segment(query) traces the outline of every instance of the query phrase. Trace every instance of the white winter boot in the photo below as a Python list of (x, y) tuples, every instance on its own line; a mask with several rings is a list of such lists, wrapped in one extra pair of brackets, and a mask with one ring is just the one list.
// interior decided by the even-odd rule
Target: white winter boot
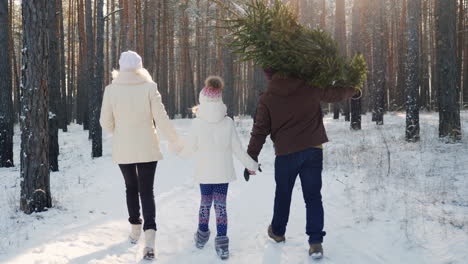
[(144, 259), (150, 260), (154, 259), (155, 238), (156, 234), (156, 230), (152, 229), (151, 229), (144, 231), (145, 235), (145, 247), (143, 251)]
[(142, 225), (140, 224), (131, 224), (131, 229), (129, 237), (131, 243), (136, 245), (141, 235)]

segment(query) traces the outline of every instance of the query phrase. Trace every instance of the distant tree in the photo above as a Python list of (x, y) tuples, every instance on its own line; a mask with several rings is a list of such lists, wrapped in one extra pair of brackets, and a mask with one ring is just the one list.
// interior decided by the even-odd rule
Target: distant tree
[(156, 1), (150, 0), (145, 0), (144, 14), (145, 20), (144, 27), (144, 35), (145, 33), (144, 42), (144, 55), (143, 59), (145, 68), (149, 71), (153, 77), (155, 73), (154, 67), (155, 65), (154, 60), (156, 55), (155, 52), (156, 34), (157, 16), (155, 15), (156, 7)]
[(386, 49), (386, 41), (383, 35), (385, 24), (385, 0), (375, 0), (375, 8), (373, 40), (373, 71), (374, 85), (373, 108), (374, 121), (379, 125), (383, 125), (384, 123), (383, 117), (385, 109), (385, 104), (386, 70), (385, 59)]
[(407, 76), (405, 88), (406, 110), (406, 141), (413, 142), (419, 141), (419, 134), (420, 130), (419, 121), (419, 106), (418, 102), (420, 82), (419, 59), (420, 61), (420, 39), (419, 30), (421, 14), (420, 16), (421, 3), (420, 0), (415, 0), (413, 1), (409, 1), (407, 11), (408, 9), (407, 20), (407, 31), (406, 35), (407, 39), (407, 51), (406, 58)]
[[(352, 36), (351, 43), (353, 55), (362, 52), (361, 44), (362, 42), (361, 34), (362, 28), (361, 22), (362, 20), (362, 0), (354, 0), (353, 4), (352, 15)], [(355, 95), (352, 99), (350, 104), (351, 116), (351, 129), (356, 130), (361, 130), (361, 113), (362, 109), (361, 102), (362, 92), (361, 94)]]
[(456, 0), (436, 0), (435, 14), (436, 36), (436, 61), (436, 70), (437, 86), (439, 90), (438, 94), (439, 112), (439, 136), (454, 141), (461, 139), (460, 107), (459, 102), (459, 91), (457, 85), (457, 76), (456, 41), (456, 7), (457, 3)]
[(397, 83), (395, 100), (393, 103), (393, 109), (397, 110), (401, 110), (405, 104), (404, 93), (406, 78), (407, 80), (406, 73), (406, 60), (405, 62), (407, 47), (407, 39), (405, 36), (407, 21), (406, 17), (407, 15), (407, 0), (403, 0), (401, 4), (400, 22), (398, 30), (399, 33), (397, 45), (398, 61)]
[(135, 21), (135, 0), (126, 0), (126, 7), (128, 10), (126, 13), (127, 15), (125, 35), (126, 33), (126, 49), (136, 51), (135, 34), (135, 26), (136, 28)]
[[(189, 113), (188, 114), (188, 109), (195, 105), (195, 96), (194, 77), (192, 65), (192, 60), (190, 52), (190, 44), (189, 17), (188, 10), (189, 6), (189, 1), (187, 0), (181, 5), (181, 11), (182, 15), (181, 22), (181, 54), (182, 61), (181, 62), (182, 71), (181, 76), (181, 87), (183, 97), (182, 112), (182, 117), (187, 117)], [(173, 87), (169, 87), (169, 89), (173, 89)]]
[(28, 214), (35, 212), (40, 212), (52, 207), (52, 202), (50, 190), (49, 159), (49, 135), (48, 131), (49, 127), (48, 86), (48, 70), (46, 66), (48, 63), (48, 44), (47, 40), (48, 30), (48, 0), (36, 0), (34, 1), (22, 1), (23, 43), (23, 81), (22, 85), (21, 152), (21, 188), (20, 207), (22, 211)]
[[(345, 0), (336, 0), (335, 24), (335, 40), (337, 41), (339, 50), (342, 56), (347, 56), (346, 45), (346, 17), (345, 4)], [(349, 121), (349, 103), (345, 102), (341, 102), (333, 104), (334, 119), (339, 119), (340, 109), (343, 108), (346, 121)]]
[(14, 165), (13, 160), (13, 136), (14, 112), (12, 98), (12, 74), (10, 50), (9, 48), (10, 44), (9, 12), (8, 4), (8, 0), (0, 0), (0, 46), (2, 47), (0, 50), (0, 167), (10, 167)]
[(420, 90), (419, 105), (420, 109), (430, 110), (431, 106), (430, 101), (431, 101), (430, 94), (430, 65), (429, 60), (430, 48), (430, 38), (432, 31), (430, 24), (429, 5), (429, 0), (422, 0), (422, 6), (421, 10), (422, 14), (421, 17), (420, 36), (421, 49), (420, 60)]

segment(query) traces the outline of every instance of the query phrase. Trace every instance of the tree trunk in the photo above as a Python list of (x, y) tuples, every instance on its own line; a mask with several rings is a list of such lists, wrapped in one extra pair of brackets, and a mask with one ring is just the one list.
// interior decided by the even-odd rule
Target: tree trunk
[(320, 23), (320, 27), (324, 30), (325, 30), (326, 24), (326, 17), (327, 13), (326, 8), (326, 0), (321, 0), (321, 8)]
[(128, 42), (127, 40), (128, 36), (128, 29), (129, 31), (128, 24), (128, 17), (129, 11), (128, 4), (128, 0), (119, 0), (119, 7), (123, 9), (120, 13), (120, 42), (119, 53), (121, 53), (127, 51), (129, 47), (127, 46)]
[(405, 60), (406, 56), (407, 46), (405, 34), (406, 30), (407, 0), (403, 0), (402, 5), (402, 9), (401, 13), (399, 30), (398, 53), (398, 72), (395, 103), (395, 110), (401, 110), (405, 102), (404, 95), (405, 80), (407, 79), (406, 74)]
[[(465, 29), (464, 37), (465, 35), (464, 48), (464, 57), (463, 62), (464, 60), (463, 73), (463, 100), (464, 108), (468, 108), (468, 19), (466, 15), (465, 16), (465, 24), (464, 31)], [(468, 13), (466, 8), (464, 13)]]
[[(355, 55), (361, 53), (361, 32), (362, 28), (361, 24), (362, 8), (362, 2), (358, 0), (355, 0), (353, 4), (352, 17), (352, 51)], [(351, 108), (351, 129), (356, 130), (361, 130), (361, 101), (362, 93), (353, 97), (350, 104)]]
[(145, 41), (144, 50), (145, 48), (144, 57), (144, 66), (153, 77), (155, 73), (154, 65), (155, 66), (154, 62), (155, 58), (156, 30), (156, 16), (154, 13), (156, 10), (156, 1), (152, 0), (146, 0), (144, 13), (145, 17)]
[(48, 22), (47, 13), (48, 5), (46, 0), (36, 0), (34, 1), (22, 1), (23, 41), (23, 75), (22, 98), (22, 113), (21, 126), (22, 132), (21, 139), (21, 187), (20, 206), (21, 210), (28, 214), (44, 211), (52, 207), (52, 202), (50, 190), (49, 159), (49, 148), (48, 119), (49, 115), (48, 98), (47, 70), (48, 60), (47, 28)]
[(456, 141), (461, 139), (460, 109), (458, 100), (459, 94), (457, 87), (457, 76), (456, 41), (456, 0), (436, 0), (435, 16), (436, 26), (436, 40), (437, 63), (436, 61), (437, 80), (439, 108), (439, 137), (446, 138), (450, 141)]
[(67, 105), (67, 93), (65, 65), (65, 39), (64, 26), (63, 24), (64, 20), (63, 11), (62, 0), (58, 0), (57, 3), (57, 12), (58, 26), (59, 24), (58, 31), (58, 35), (60, 36), (59, 41), (60, 49), (59, 47), (60, 55), (59, 53), (60, 65), (60, 78), (60, 96), (58, 116), (59, 118), (59, 127), (63, 132), (67, 132), (68, 128), (67, 127), (68, 124), (67, 119), (68, 112)]
[(96, 55), (95, 72), (96, 70), (95, 79), (95, 85), (92, 89), (90, 94), (92, 95), (90, 99), (91, 104), (90, 113), (90, 128), (92, 143), (92, 158), (102, 157), (102, 129), (99, 123), (99, 119), (102, 99), (103, 84), (104, 76), (104, 39), (103, 41), (104, 33), (104, 17), (103, 12), (104, 0), (97, 0), (97, 9), (96, 13), (97, 17), (96, 32)]
[(418, 142), (420, 137), (419, 114), (419, 106), (418, 102), (420, 81), (419, 77), (419, 63), (420, 55), (419, 51), (420, 37), (419, 33), (420, 17), (420, 11), (421, 7), (420, 0), (413, 1), (409, 1), (407, 11), (408, 9), (407, 20), (407, 30), (406, 34), (407, 40), (407, 54), (406, 58), (407, 76), (405, 93), (406, 103), (406, 141), (411, 142)]
[(378, 0), (377, 3), (375, 20), (374, 24), (375, 24), (373, 35), (374, 55), (374, 83), (375, 87), (374, 106), (374, 112), (375, 122), (379, 125), (384, 125), (383, 114), (384, 116), (385, 96), (386, 70), (385, 63), (385, 46), (386, 40), (380, 35), (384, 31), (385, 21), (385, 0)]
[(458, 7), (459, 5), (458, 17), (457, 38), (457, 86), (459, 90), (459, 92), (462, 85), (462, 74), (463, 56), (463, 52), (464, 46), (463, 48), (464, 40), (464, 8), (464, 0), (459, 0), (459, 2)]
[(225, 103), (226, 103), (228, 116), (232, 118), (234, 115), (233, 108), (235, 99), (234, 96), (234, 65), (233, 56), (227, 47), (222, 47), (222, 52), (223, 72), (222, 76), (224, 76), (225, 86), (223, 94), (223, 98)]
[(135, 21), (136, 35), (136, 43), (135, 48), (137, 52), (138, 53), (145, 58), (146, 54), (144, 52), (144, 32), (143, 34), (144, 22), (146, 25), (146, 21), (143, 20), (142, 9), (142, 0), (135, 0), (135, 15), (136, 23)]
[(419, 103), (420, 109), (430, 110), (430, 73), (429, 75), (430, 67), (429, 59), (430, 43), (429, 38), (431, 33), (429, 25), (429, 13), (428, 0), (423, 0), (422, 15), (422, 23), (420, 32), (421, 42), (421, 53), (420, 66), (421, 86), (420, 99)]
[(88, 40), (86, 35), (86, 31), (85, 10), (84, 0), (79, 0), (79, 6), (77, 7), (78, 13), (79, 35), (79, 53), (78, 76), (78, 95), (77, 110), (77, 123), (82, 124), (85, 130), (89, 129), (88, 110), (88, 88), (89, 82), (88, 75), (87, 50), (87, 44)]
[[(338, 50), (342, 56), (347, 56), (346, 47), (346, 28), (345, 5), (345, 0), (336, 0), (335, 19), (335, 39), (338, 44)], [(341, 109), (343, 108), (345, 117), (349, 122), (349, 107), (347, 108), (345, 102), (341, 102), (333, 104), (334, 119), (339, 119), (339, 114)]]
[(168, 104), (168, 51), (168, 22), (169, 18), (168, 14), (169, 8), (168, 4), (168, 0), (161, 0), (161, 6), (162, 10), (160, 27), (160, 31), (161, 41), (159, 49), (159, 66), (158, 64), (159, 69), (158, 80), (159, 90), (161, 94), (163, 103), (166, 107)]
[(58, 112), (59, 110), (61, 97), (60, 94), (60, 63), (59, 40), (57, 33), (58, 24), (57, 13), (57, 0), (47, 0), (48, 7), (47, 12), (48, 21), (47, 25), (48, 39), (48, 65), (47, 63), (48, 74), (49, 110), (49, 153), (50, 171), (59, 171), (58, 159), (59, 153), (58, 133), (59, 125), (59, 116)]
[(184, 89), (184, 104), (182, 104), (182, 116), (186, 118), (189, 114), (189, 109), (197, 103), (195, 102), (193, 72), (191, 64), (190, 47), (189, 15), (188, 13), (188, 0), (181, 6), (181, 11), (183, 15), (181, 23), (182, 37), (181, 42), (182, 46), (181, 48), (182, 64), (181, 89)]
[(136, 51), (135, 38), (135, 0), (126, 0), (127, 2), (127, 9), (128, 7), (127, 16), (128, 14), (127, 20), (127, 24), (125, 34), (127, 35), (126, 40), (126, 47), (127, 49)]
[(94, 99), (93, 97), (94, 91), (92, 90), (96, 89), (95, 74), (95, 49), (93, 25), (93, 19), (92, 0), (85, 0), (86, 18), (86, 33), (87, 37), (86, 62), (87, 96), (87, 105), (85, 105), (86, 110), (85, 118), (88, 122), (89, 136), (90, 140), (91, 138), (92, 125), (91, 120), (91, 113), (93, 110), (93, 105), (92, 103)]
[(13, 137), (14, 115), (12, 96), (12, 73), (10, 51), (9, 47), (10, 45), (9, 10), (8, 5), (8, 0), (0, 0), (0, 46), (3, 47), (0, 51), (0, 167), (11, 167), (14, 165), (13, 160)]
[(74, 59), (72, 59), (74, 52), (74, 44), (75, 40), (74, 35), (74, 30), (75, 26), (74, 19), (74, 0), (69, 0), (68, 3), (68, 22), (67, 20), (68, 25), (67, 30), (68, 34), (67, 49), (67, 61), (68, 67), (66, 68), (67, 82), (67, 86), (66, 84), (67, 90), (67, 97), (66, 101), (67, 113), (66, 119), (67, 125), (71, 123), (72, 117), (71, 107), (72, 103), (72, 97), (71, 97), (74, 84)]
[(14, 28), (13, 17), (15, 17), (15, 8), (14, 1), (10, 0), (9, 24), (9, 45), (10, 57), (13, 68), (13, 73), (12, 77), (13, 83), (12, 89), (13, 88), (14, 99), (13, 106), (13, 120), (14, 124), (19, 123), (20, 114), (21, 110), (20, 97), (20, 78), (19, 69), (17, 61), (18, 61), (17, 57), (21, 57), (16, 55), (14, 36), (15, 33)]
[[(118, 67), (117, 60), (118, 62), (117, 46), (118, 42), (116, 25), (116, 15), (112, 15), (111, 18), (111, 45), (110, 43), (111, 49), (111, 65), (113, 69), (117, 69)], [(111, 10), (114, 11), (116, 10), (115, 0), (110, 0), (111, 2)]]
[[(171, 118), (174, 118), (176, 114), (176, 102), (180, 100), (180, 89), (178, 89), (176, 73), (174, 70), (176, 68), (175, 35), (176, 25), (174, 12), (176, 11), (172, 8), (168, 10), (169, 17), (167, 27), (168, 40), (167, 47), (168, 73), (167, 77), (168, 79), (168, 87), (166, 102), (166, 106), (168, 107), (168, 111)], [(193, 74), (191, 72), (189, 79), (192, 79), (193, 84)], [(187, 58), (190, 65), (190, 53)], [(192, 72), (192, 67), (188, 71)], [(188, 86), (184, 88), (189, 89)], [(183, 109), (186, 111), (188, 109)], [(193, 87), (192, 83), (191, 87)], [(188, 106), (191, 107), (192, 105)]]
[[(346, 7), (345, 0), (337, 0), (336, 3), (335, 31), (335, 38), (338, 43), (338, 48), (341, 56), (347, 57), (347, 47), (346, 24)], [(345, 117), (345, 121), (350, 121), (350, 104), (349, 100), (345, 100), (338, 104), (342, 108), (344, 117)]]

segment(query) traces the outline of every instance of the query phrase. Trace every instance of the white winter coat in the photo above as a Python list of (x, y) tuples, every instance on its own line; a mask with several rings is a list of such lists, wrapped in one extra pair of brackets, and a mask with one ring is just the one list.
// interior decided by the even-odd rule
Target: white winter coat
[(162, 103), (161, 96), (158, 91), (156, 83), (133, 72), (120, 72), (116, 79), (110, 85), (105, 88), (104, 96), (101, 111), (100, 123), (104, 130), (113, 134), (113, 161), (118, 164), (125, 164), (151, 162), (163, 159), (159, 146), (159, 138), (154, 125), (153, 120), (155, 121), (157, 126), (162, 133), (172, 144), (177, 145), (179, 140)]
[(221, 102), (205, 102), (200, 105), (197, 112), (197, 117), (193, 120), (192, 125), (186, 145), (181, 154), (184, 157), (193, 156), (195, 160), (195, 170), (194, 175), (197, 182), (203, 184), (216, 184), (232, 182), (236, 179), (236, 174), (233, 162), (233, 154), (247, 168), (253, 171), (257, 171), (258, 165), (246, 152), (242, 146), (234, 125), (234, 121), (230, 118), (226, 116), (226, 106)]

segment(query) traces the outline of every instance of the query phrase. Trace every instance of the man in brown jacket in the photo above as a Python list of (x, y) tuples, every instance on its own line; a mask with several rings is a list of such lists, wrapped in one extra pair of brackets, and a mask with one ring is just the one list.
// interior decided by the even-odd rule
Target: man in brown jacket
[(315, 258), (321, 258), (323, 254), (322, 244), (325, 234), (323, 230), (324, 224), (324, 215), (321, 197), (322, 178), (321, 180), (323, 156), (322, 145), (328, 141), (323, 122), (320, 102), (334, 103), (350, 98), (355, 94), (355, 88), (328, 88), (324, 89), (311, 87), (302, 80), (290, 78), (281, 78), (275, 75), (271, 78), (266, 71), (269, 81), (267, 91), (260, 97), (248, 149), (248, 153), (253, 159), (257, 160), (267, 136), (270, 135), (274, 145), (276, 155), (275, 164), (275, 175), (276, 187), (273, 218), (268, 230), (269, 236), (277, 242), (285, 241), (286, 226), (288, 221), (292, 192), (298, 174), (301, 180), (303, 194), (306, 205), (307, 217), (306, 233), (309, 237), (309, 243), (310, 247), (309, 254)]

